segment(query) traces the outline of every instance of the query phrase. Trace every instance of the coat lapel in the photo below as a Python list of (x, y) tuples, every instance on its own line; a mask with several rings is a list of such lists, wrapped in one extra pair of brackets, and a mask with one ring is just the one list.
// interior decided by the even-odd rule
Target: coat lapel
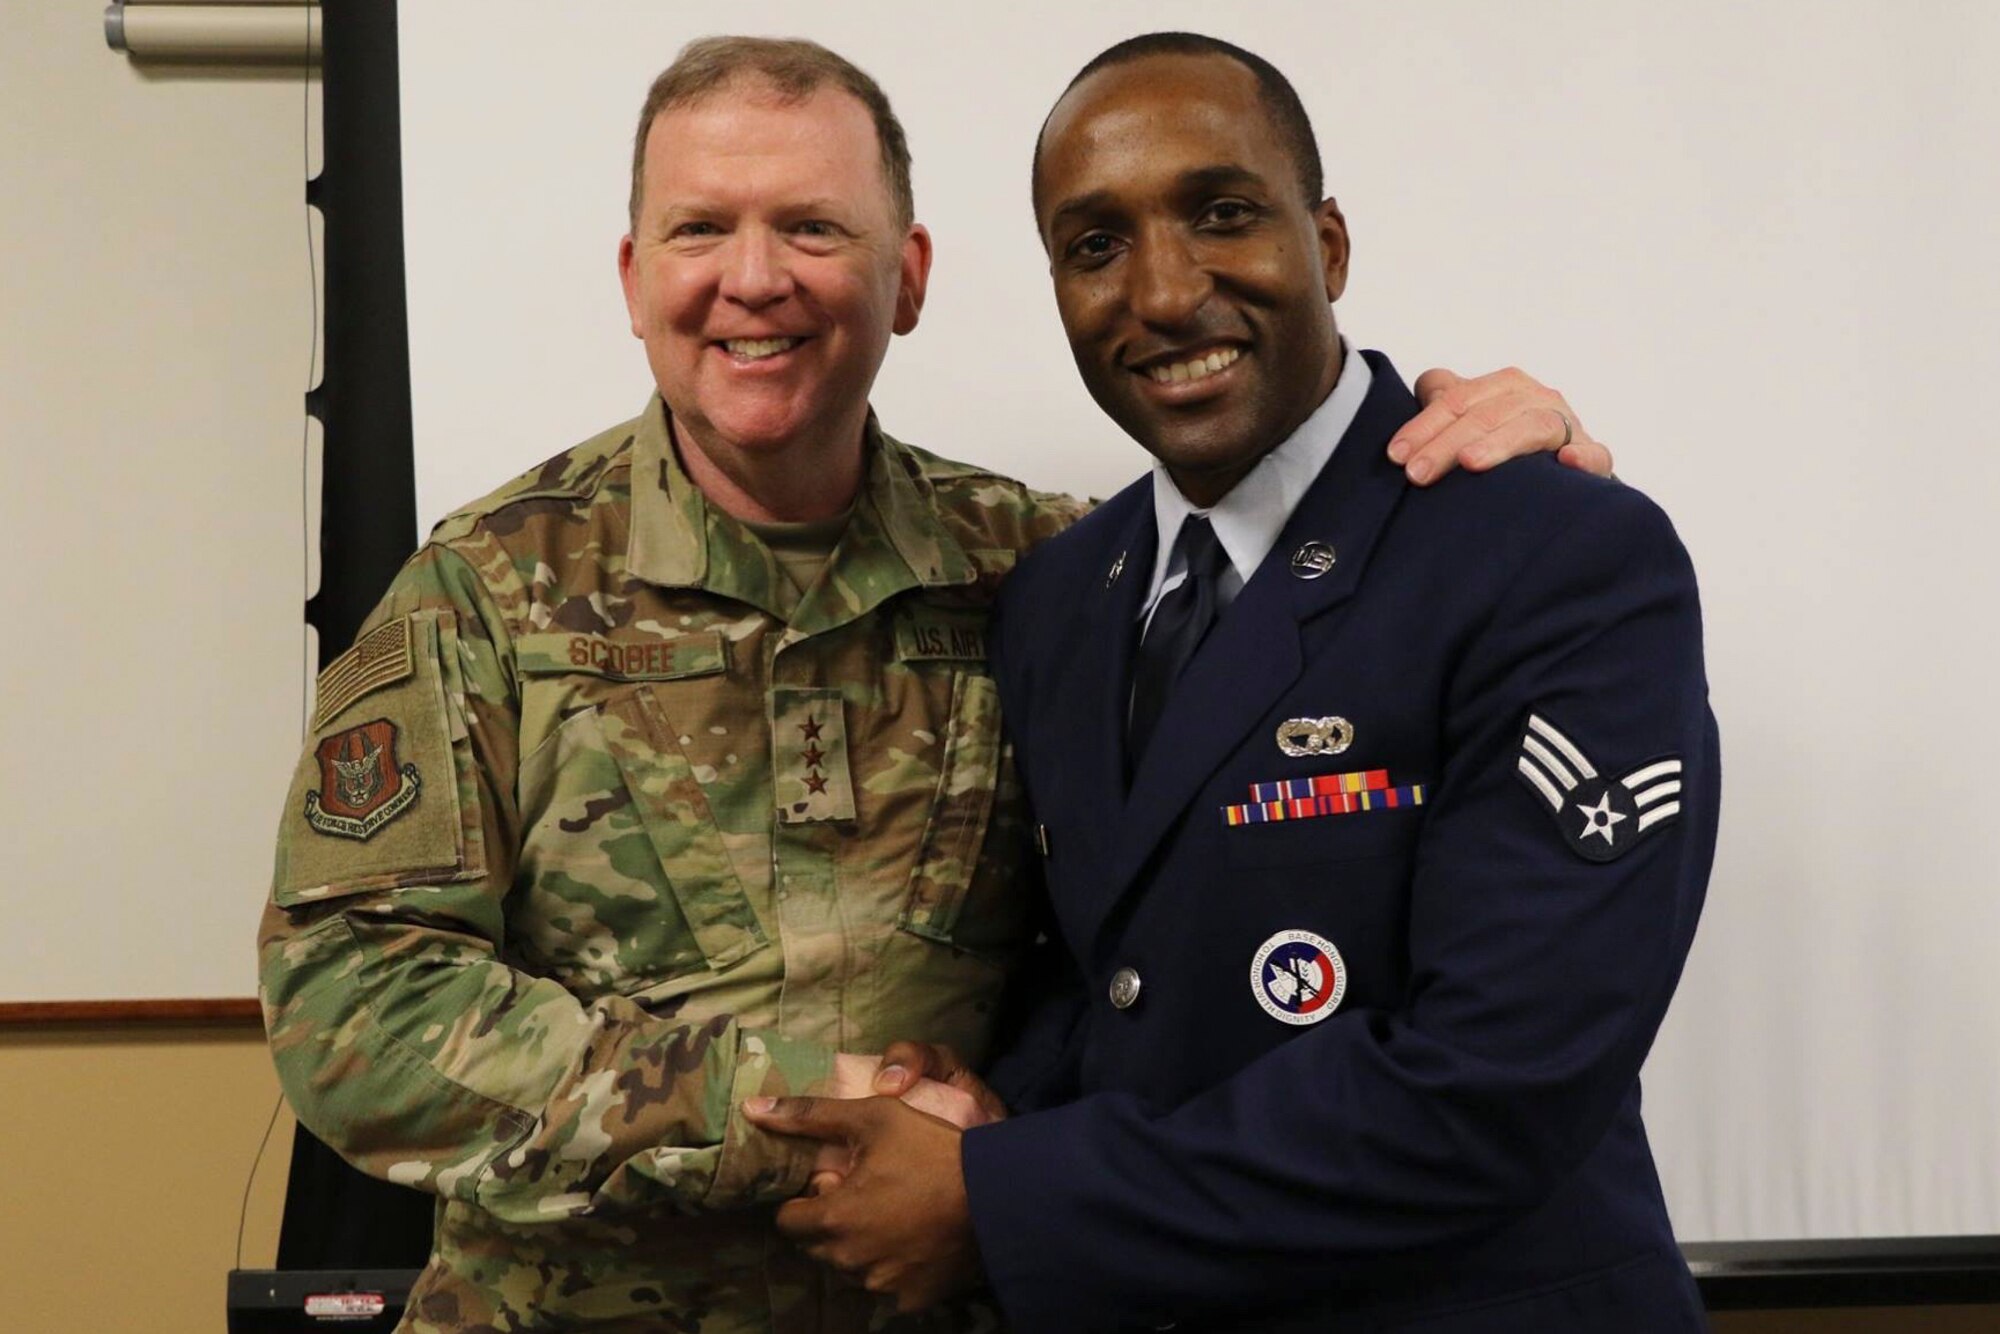
[[(1208, 636), (1166, 702), (1153, 742), (1133, 778), (1115, 840), (1109, 875), (1099, 882), (1091, 915), (1094, 930), (1135, 882), (1202, 786), (1301, 675), (1301, 626), (1346, 600), (1357, 588), (1380, 531), (1406, 487), (1402, 473), (1383, 453), (1389, 438), (1417, 409), (1413, 398), (1385, 357), (1366, 352), (1374, 373), (1369, 393), (1334, 454), (1289, 519), (1272, 551)], [(1292, 556), (1307, 542), (1323, 542), (1336, 553), (1333, 568), (1318, 578), (1302, 579), (1292, 569)], [(1118, 708), (1102, 710), (1116, 719), (1117, 745), (1108, 747), (1097, 735), (1091, 750), (1109, 750), (1115, 767), (1123, 758), (1123, 696), (1129, 687), (1129, 633), (1116, 680)], [(1212, 812), (1195, 811), (1191, 818), (1208, 818)], [(1136, 596), (1126, 616), (1136, 616)]]
[[(1115, 846), (1125, 801), (1125, 728), (1135, 622), (1158, 546), (1148, 486), (1141, 484), (1105, 503), (1117, 521), (1106, 528), (1107, 537), (1084, 558), (1079, 614), (1068, 622), (1073, 634), (1063, 650), (1065, 666), (1050, 694), (1063, 724), (1053, 735), (1075, 777), (1064, 789), (1070, 795), (1064, 838), (1087, 840), (1086, 862), (1096, 870), (1077, 879), (1084, 884), (1100, 883)], [(1130, 512), (1114, 513), (1122, 505)]]

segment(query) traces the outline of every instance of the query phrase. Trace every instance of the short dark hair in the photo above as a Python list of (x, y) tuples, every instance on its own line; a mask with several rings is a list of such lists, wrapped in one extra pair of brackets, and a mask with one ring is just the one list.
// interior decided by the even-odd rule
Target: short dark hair
[(630, 225), (636, 231), (643, 194), (645, 148), (653, 121), (664, 111), (699, 102), (746, 76), (763, 80), (786, 102), (802, 102), (823, 86), (835, 86), (855, 97), (867, 109), (875, 127), (885, 177), (899, 226), (907, 228), (914, 218), (911, 159), (905, 132), (878, 83), (855, 65), (820, 44), (807, 40), (715, 35), (690, 41), (652, 84), (641, 110), (634, 139), (629, 203)]
[[(1308, 116), (1294, 87), (1270, 62), (1252, 52), (1220, 39), (1196, 33), (1170, 31), (1144, 34), (1124, 40), (1104, 50), (1082, 67), (1066, 86), (1057, 104), (1080, 82), (1101, 69), (1159, 55), (1218, 56), (1230, 59), (1249, 70), (1257, 81), (1260, 99), (1296, 169), (1296, 178), (1308, 208), (1316, 206), (1324, 196), (1323, 170), (1316, 138)], [(1041, 188), (1040, 154), (1048, 119), (1037, 136), (1031, 178), (1031, 197), (1039, 203)]]

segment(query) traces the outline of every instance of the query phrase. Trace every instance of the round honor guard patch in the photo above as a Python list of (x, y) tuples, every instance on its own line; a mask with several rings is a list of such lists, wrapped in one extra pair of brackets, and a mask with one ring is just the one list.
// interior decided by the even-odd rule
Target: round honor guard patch
[(1249, 971), (1252, 994), (1266, 1013), (1284, 1023), (1303, 1026), (1318, 1023), (1337, 1010), (1347, 985), (1344, 961), (1331, 941), (1305, 930), (1286, 930), (1271, 936), (1256, 952)]

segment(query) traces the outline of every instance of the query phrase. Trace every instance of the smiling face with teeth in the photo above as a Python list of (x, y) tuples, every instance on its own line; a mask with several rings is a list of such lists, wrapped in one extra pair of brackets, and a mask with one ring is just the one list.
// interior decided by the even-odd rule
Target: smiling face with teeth
[(1039, 145), (1036, 209), (1061, 315), (1081, 377), (1099, 406), (1166, 466), (1184, 494), (1197, 504), (1213, 504), (1324, 401), (1339, 374), (1338, 341), (1331, 304), (1344, 289), (1348, 256), (1346, 227), (1335, 202), (1304, 199), (1298, 171), (1247, 67), (1221, 55), (1154, 54), (1102, 68), (1077, 81), (1052, 111)]
[(858, 485), (868, 396), (891, 336), (916, 327), (932, 253), (924, 228), (899, 222), (870, 114), (857, 98), (831, 85), (788, 100), (754, 76), (744, 76), (699, 101), (660, 113), (647, 135), (641, 207), (632, 233), (620, 243), (619, 267), (634, 335), (642, 339), (691, 477), (723, 507), (746, 518), (813, 518), (842, 511)]

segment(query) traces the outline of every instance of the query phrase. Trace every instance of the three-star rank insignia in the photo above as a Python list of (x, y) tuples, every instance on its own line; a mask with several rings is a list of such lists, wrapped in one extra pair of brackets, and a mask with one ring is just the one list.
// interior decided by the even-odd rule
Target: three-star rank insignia
[(780, 823), (795, 824), (856, 819), (841, 690), (774, 686), (771, 693), (775, 805)]
[(305, 795), (304, 817), (309, 826), (323, 834), (365, 841), (416, 802), (421, 784), (415, 764), (396, 764), (397, 728), (388, 719), (379, 719), (335, 733), (321, 741), (315, 751), (322, 787)]
[(1675, 821), (1680, 813), (1681, 760), (1671, 756), (1647, 762), (1620, 777), (1604, 777), (1579, 747), (1546, 719), (1530, 714), (1524, 731), (1516, 768), (1523, 781), (1546, 806), (1571, 849), (1589, 861), (1606, 863), (1625, 854), (1647, 837)]

